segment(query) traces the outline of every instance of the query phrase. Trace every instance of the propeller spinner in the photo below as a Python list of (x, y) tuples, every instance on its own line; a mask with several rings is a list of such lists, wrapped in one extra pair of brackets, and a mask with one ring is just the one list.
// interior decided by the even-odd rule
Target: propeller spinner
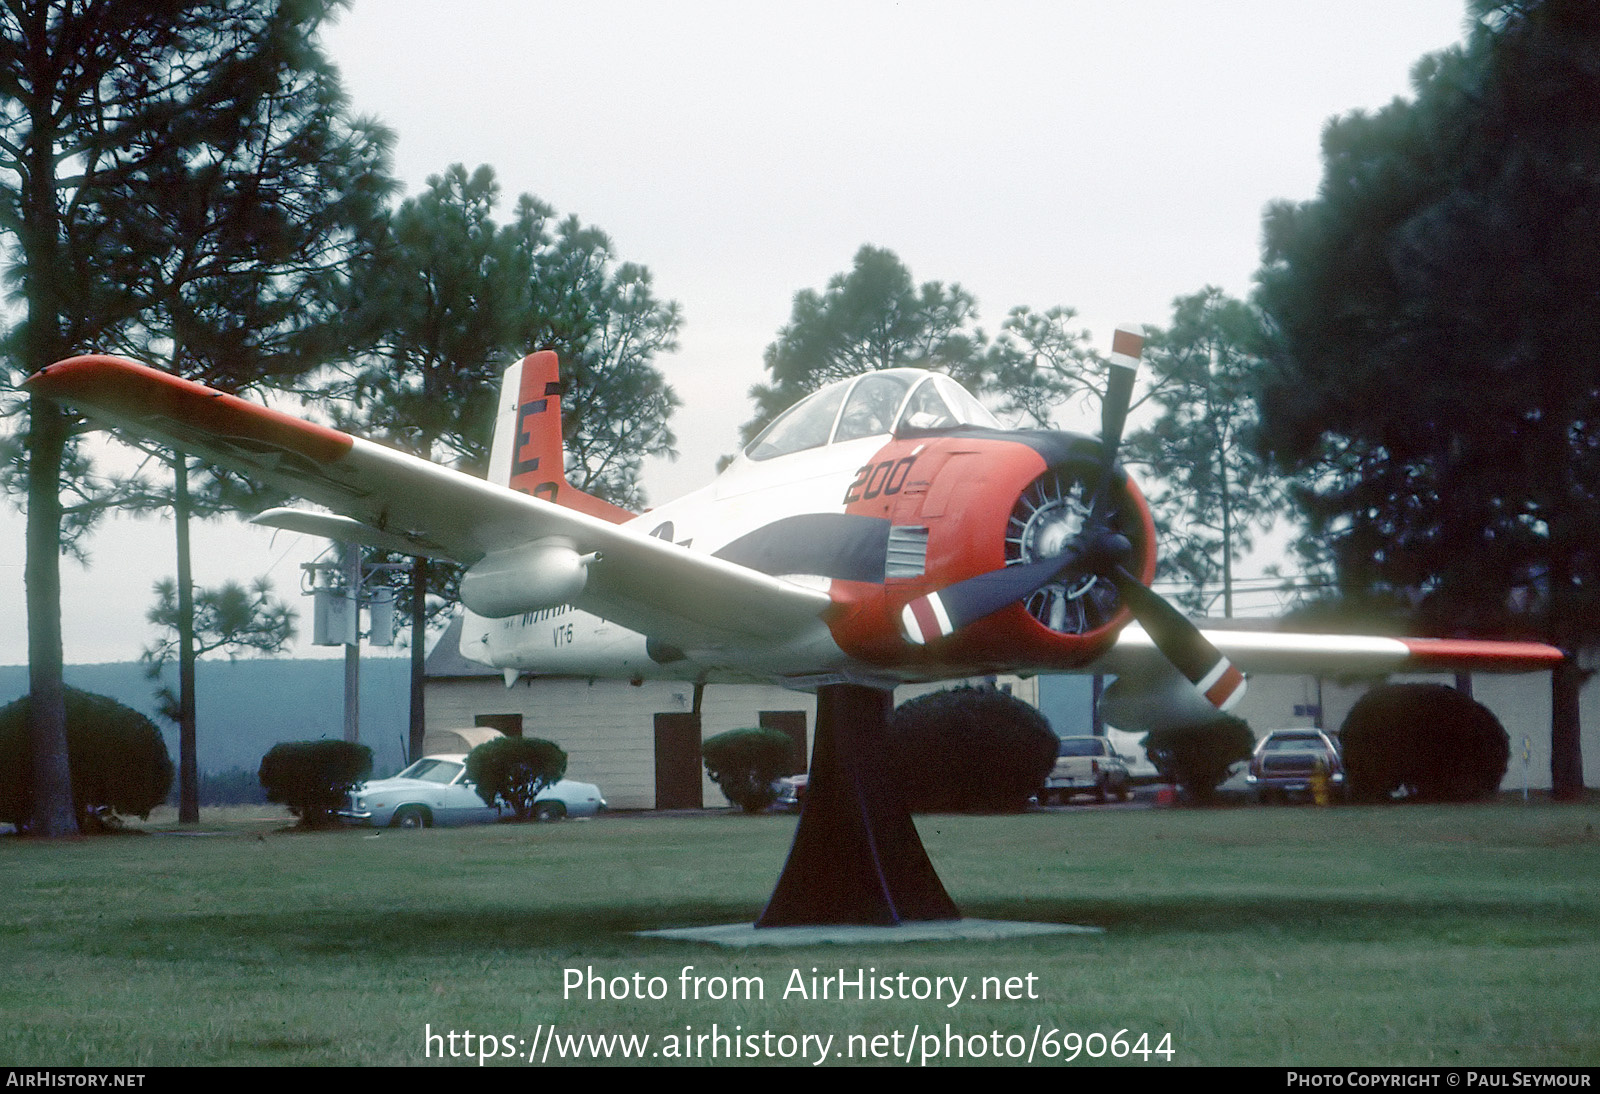
[(1103, 401), (1100, 459), (1086, 481), (1079, 483), (1076, 476), (1052, 471), (1053, 481), (1039, 480), (1019, 503), (1021, 529), (1015, 537), (1016, 550), (1006, 566), (959, 582), (911, 601), (901, 612), (904, 637), (916, 644), (935, 642), (1015, 602), (1025, 602), (1047, 626), (1062, 630), (1072, 612), (1080, 628), (1091, 625), (1089, 613), (1115, 609), (1105, 596), (1109, 587), (1139, 622), (1165, 657), (1219, 710), (1230, 710), (1246, 693), (1243, 676), (1186, 617), (1127, 570), (1132, 545), (1115, 527), (1119, 473), (1117, 458), (1143, 346), (1143, 336), (1121, 327), (1114, 334), (1106, 396)]

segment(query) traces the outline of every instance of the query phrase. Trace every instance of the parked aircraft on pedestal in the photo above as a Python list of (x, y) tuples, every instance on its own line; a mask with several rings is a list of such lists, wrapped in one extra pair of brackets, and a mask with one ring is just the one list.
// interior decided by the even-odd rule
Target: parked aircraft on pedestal
[(115, 357), (81, 356), (43, 369), (27, 385), (124, 431), (182, 449), (331, 510), (274, 509), (255, 518), (258, 523), (462, 564), (463, 656), (504, 670), (508, 684), (522, 673), (715, 682), (760, 679), (819, 691), (819, 714), (809, 796), (788, 866), (761, 924), (898, 921), (956, 916), (903, 808), (875, 769), (894, 685), (995, 673), (1094, 672), (1118, 675), (1106, 698), (1108, 719), (1126, 729), (1200, 721), (1234, 705), (1245, 690), (1243, 670), (1364, 674), (1426, 669), (1527, 671), (1550, 667), (1562, 654), (1542, 644), (1201, 631), (1148, 587), (1156, 569), (1156, 535), (1147, 505), (1116, 459), (1142, 343), (1137, 333), (1117, 331), (1099, 439), (1065, 432), (1003, 429), (980, 403), (947, 376), (910, 369), (886, 369), (824, 387), (776, 418), (709, 487), (639, 515), (573, 489), (564, 478), (558, 366), (553, 352), (534, 353), (506, 372), (487, 481)]

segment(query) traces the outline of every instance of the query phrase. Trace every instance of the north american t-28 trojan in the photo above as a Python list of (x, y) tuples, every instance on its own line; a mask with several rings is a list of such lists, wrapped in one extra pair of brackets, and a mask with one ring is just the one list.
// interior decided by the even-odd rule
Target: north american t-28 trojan
[(1099, 438), (1048, 430), (1008, 430), (950, 377), (907, 368), (873, 372), (819, 389), (776, 418), (708, 487), (638, 515), (570, 487), (564, 472), (557, 356), (536, 352), (506, 371), (486, 480), (115, 357), (82, 356), (42, 369), (27, 385), (114, 427), (200, 456), (330, 510), (270, 509), (256, 523), (461, 564), (462, 655), (504, 671), (509, 685), (520, 673), (709, 682), (767, 680), (817, 692), (818, 712), (808, 795), (788, 861), (758, 926), (958, 918), (881, 763), (894, 685), (999, 673), (1094, 672), (1118, 677), (1105, 696), (1107, 719), (1126, 729), (1200, 721), (1232, 707), (1245, 691), (1244, 671), (1368, 673), (1431, 669), (1524, 671), (1551, 667), (1561, 652), (1532, 643), (1202, 631), (1148, 587), (1156, 569), (1156, 534), (1147, 504), (1116, 458), (1143, 343), (1138, 333), (1116, 332)]

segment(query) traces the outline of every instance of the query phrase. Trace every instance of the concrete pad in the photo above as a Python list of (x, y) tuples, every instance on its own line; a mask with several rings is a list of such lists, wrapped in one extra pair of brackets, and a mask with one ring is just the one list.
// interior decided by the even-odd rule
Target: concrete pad
[(683, 940), (740, 948), (756, 946), (803, 946), (823, 944), (870, 944), (936, 941), (971, 940), (989, 941), (1048, 934), (1101, 934), (1105, 928), (1053, 923), (998, 921), (965, 918), (958, 920), (908, 922), (897, 926), (841, 925), (779, 927), (759, 929), (748, 923), (634, 932), (637, 937)]

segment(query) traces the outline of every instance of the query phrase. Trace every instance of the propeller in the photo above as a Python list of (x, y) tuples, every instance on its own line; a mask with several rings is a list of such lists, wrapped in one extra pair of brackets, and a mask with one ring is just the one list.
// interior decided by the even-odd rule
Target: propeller
[(1243, 676), (1186, 617), (1126, 569), (1132, 550), (1129, 540), (1113, 528), (1118, 453), (1143, 347), (1143, 336), (1121, 327), (1114, 334), (1106, 396), (1102, 404), (1101, 452), (1093, 483), (1085, 484), (1093, 503), (1079, 530), (1057, 555), (1008, 566), (955, 583), (909, 602), (901, 613), (902, 630), (908, 640), (919, 645), (941, 639), (1069, 575), (1103, 577), (1113, 584), (1122, 600), (1164, 656), (1219, 710), (1228, 710), (1244, 696), (1245, 684)]

